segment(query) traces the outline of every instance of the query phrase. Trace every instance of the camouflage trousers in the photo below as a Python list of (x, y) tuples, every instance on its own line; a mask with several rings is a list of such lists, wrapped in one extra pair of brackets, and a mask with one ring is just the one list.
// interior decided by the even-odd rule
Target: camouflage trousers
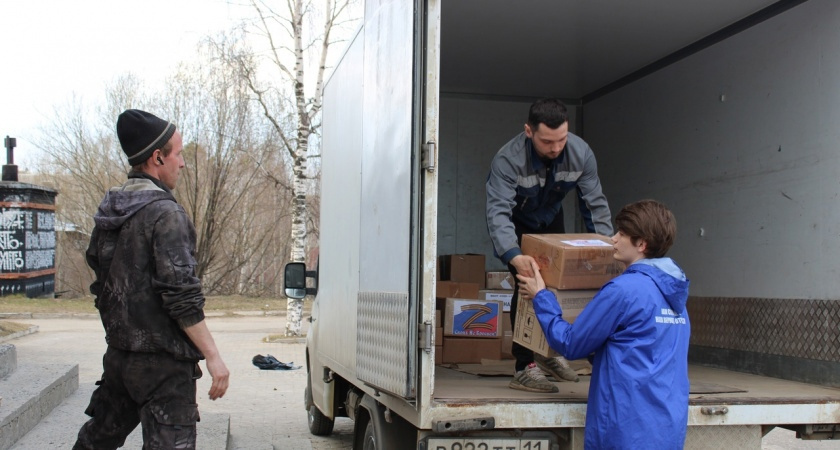
[(196, 397), (196, 380), (202, 376), (198, 363), (178, 360), (166, 353), (140, 353), (123, 351), (109, 346), (103, 358), (104, 371), (101, 380), (95, 383), (99, 386), (93, 393), (85, 413), (91, 417), (80, 429), (74, 449), (115, 449), (123, 446), (125, 440), (138, 424), (142, 424), (143, 449), (196, 449), (196, 423), (199, 419)]

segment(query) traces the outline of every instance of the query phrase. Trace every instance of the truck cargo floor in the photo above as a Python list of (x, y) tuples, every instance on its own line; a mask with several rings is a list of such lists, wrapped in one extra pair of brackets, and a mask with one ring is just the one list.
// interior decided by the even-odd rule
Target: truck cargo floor
[[(689, 376), (691, 384), (690, 404), (700, 405), (725, 402), (729, 404), (808, 403), (840, 403), (840, 389), (825, 387), (773, 378), (694, 365), (689, 365)], [(589, 386), (590, 376), (581, 376), (580, 382), (558, 382), (554, 384), (560, 389), (558, 393), (533, 393), (515, 390), (508, 387), (511, 376), (478, 376), (438, 366), (435, 369), (434, 394), (435, 401), (443, 403), (481, 403), (499, 401), (548, 402), (586, 402)]]

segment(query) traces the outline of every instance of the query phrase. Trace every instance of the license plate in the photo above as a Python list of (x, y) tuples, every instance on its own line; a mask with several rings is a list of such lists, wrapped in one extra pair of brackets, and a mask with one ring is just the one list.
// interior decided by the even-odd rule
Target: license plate
[(533, 439), (479, 438), (429, 438), (428, 443), (428, 450), (550, 450), (549, 440), (545, 439)]

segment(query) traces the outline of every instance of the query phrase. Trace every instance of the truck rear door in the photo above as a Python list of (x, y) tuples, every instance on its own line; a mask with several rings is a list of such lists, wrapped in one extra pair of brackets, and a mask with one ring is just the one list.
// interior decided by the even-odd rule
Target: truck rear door
[(418, 208), (417, 181), (419, 172), (418, 149), (419, 114), (415, 99), (422, 98), (415, 68), (418, 42), (415, 10), (422, 7), (419, 1), (378, 0), (365, 2), (363, 74), (364, 84), (362, 131), (360, 253), (356, 361), (357, 378), (380, 390), (410, 399), (416, 397), (417, 347), (417, 302)]

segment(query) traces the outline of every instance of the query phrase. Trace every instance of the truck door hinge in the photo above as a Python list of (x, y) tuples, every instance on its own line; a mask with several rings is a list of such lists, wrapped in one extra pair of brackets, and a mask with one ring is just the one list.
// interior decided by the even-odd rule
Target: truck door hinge
[(419, 331), (418, 348), (423, 349), (426, 353), (430, 353), (432, 349), (433, 332), (434, 332), (431, 321), (427, 321), (420, 324)]
[(432, 173), (435, 169), (436, 159), (436, 143), (433, 141), (429, 141), (422, 145), (422, 160), (423, 168)]

